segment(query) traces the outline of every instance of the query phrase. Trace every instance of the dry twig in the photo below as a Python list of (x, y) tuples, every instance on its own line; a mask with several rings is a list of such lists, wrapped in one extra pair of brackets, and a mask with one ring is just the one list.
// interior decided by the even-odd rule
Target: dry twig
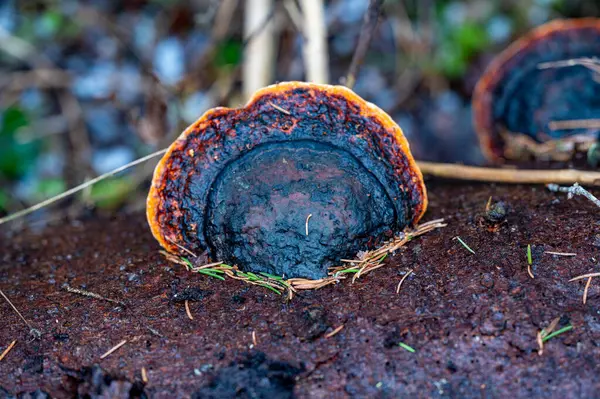
[(550, 191), (557, 192), (563, 192), (568, 194), (567, 198), (572, 199), (576, 195), (580, 195), (584, 196), (594, 203), (596, 206), (600, 207), (600, 200), (588, 191), (582, 187), (578, 183), (574, 183), (571, 187), (561, 187), (556, 184), (548, 184), (547, 187)]
[(97, 299), (102, 300), (113, 303), (118, 304), (122, 306), (126, 306), (124, 302), (105, 297), (99, 294), (89, 291), (81, 289), (71, 287), (70, 285), (66, 284), (63, 287), (67, 292), (76, 294)]
[(600, 183), (600, 172), (583, 171), (571, 169), (553, 170), (525, 170), (468, 166), (464, 165), (426, 162), (417, 162), (423, 174), (452, 179), (489, 182), (524, 184), (548, 184), (552, 183), (565, 184), (570, 184), (577, 183), (590, 186)]
[(379, 20), (383, 0), (370, 0), (368, 9), (364, 17), (363, 23), (360, 34), (358, 44), (355, 51), (344, 83), (348, 88), (352, 88), (356, 81), (360, 67), (365, 57)]
[[(576, 120), (571, 120), (551, 121), (548, 125), (551, 130), (564, 130), (587, 129), (596, 129), (600, 128), (600, 119), (580, 119)], [(591, 139), (595, 141), (595, 136)]]

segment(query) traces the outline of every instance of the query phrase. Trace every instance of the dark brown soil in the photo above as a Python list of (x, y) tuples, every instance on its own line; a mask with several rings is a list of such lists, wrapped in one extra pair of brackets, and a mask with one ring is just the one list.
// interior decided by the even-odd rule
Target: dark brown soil
[[(412, 241), (384, 267), (350, 285), (350, 280), (317, 291), (301, 292), (291, 303), (265, 289), (188, 273), (179, 266), (168, 264), (161, 256), (141, 214), (71, 224), (9, 238), (0, 244), (0, 287), (34, 326), (43, 333), (41, 340), (29, 342), (29, 330), (4, 301), (0, 302), (0, 351), (15, 339), (19, 342), (0, 364), (0, 396), (42, 390), (52, 396), (181, 397), (336, 397), (597, 397), (600, 387), (600, 317), (598, 313), (600, 279), (591, 283), (587, 306), (582, 304), (584, 282), (567, 282), (572, 277), (597, 270), (600, 241), (599, 209), (585, 199), (548, 193), (543, 187), (429, 183), (430, 208), (424, 220), (445, 217), (449, 226)], [(482, 215), (489, 196), (504, 202), (509, 212), (495, 233)], [(535, 335), (556, 317), (561, 317), (559, 328), (571, 323), (574, 329), (548, 341), (540, 357)], [(125, 306), (69, 293), (61, 288), (65, 283), (125, 302)], [(532, 244), (534, 280), (527, 275), (526, 245)], [(102, 361), (99, 356), (125, 338), (129, 342)], [(396, 295), (396, 286), (406, 270), (415, 269)], [(576, 252), (576, 257), (555, 257), (543, 251)], [(194, 320), (188, 320), (182, 300), (188, 298)], [(455, 238), (459, 235), (477, 254), (470, 254)], [(141, 367), (148, 371), (149, 383), (141, 384)], [(342, 324), (346, 327), (328, 339), (326, 334)], [(414, 354), (398, 346), (399, 341), (414, 347)], [(502, 220), (502, 210), (496, 208), (491, 220)]]

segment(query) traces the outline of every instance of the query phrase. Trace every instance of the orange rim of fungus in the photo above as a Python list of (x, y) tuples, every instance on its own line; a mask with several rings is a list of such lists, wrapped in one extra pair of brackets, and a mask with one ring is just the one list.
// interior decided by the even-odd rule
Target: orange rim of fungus
[(578, 19), (561, 19), (552, 21), (535, 28), (515, 41), (493, 59), (476, 85), (472, 99), (474, 127), (479, 139), (482, 150), (487, 159), (494, 162), (500, 161), (503, 157), (504, 142), (496, 128), (493, 113), (494, 89), (503, 78), (507, 69), (513, 67), (512, 62), (516, 63), (515, 57), (521, 53), (526, 53), (530, 48), (534, 48), (537, 43), (548, 39), (551, 35), (572, 30), (587, 29), (596, 29), (600, 34), (600, 18), (580, 18)]
[(401, 129), (388, 114), (375, 105), (364, 100), (348, 88), (341, 86), (300, 82), (284, 82), (265, 87), (257, 91), (243, 108), (236, 108), (216, 107), (207, 111), (195, 122), (188, 127), (183, 132), (171, 145), (156, 167), (153, 175), (152, 184), (147, 199), (147, 219), (153, 235), (162, 247), (172, 253), (183, 254), (180, 236), (171, 234), (171, 238), (166, 236), (166, 231), (160, 218), (160, 214), (164, 204), (160, 194), (164, 187), (165, 182), (169, 177), (169, 162), (174, 152), (180, 150), (190, 136), (199, 134), (212, 118), (226, 114), (239, 114), (249, 110), (266, 97), (273, 99), (273, 95), (283, 99), (295, 89), (304, 89), (310, 91), (314, 97), (315, 93), (327, 96), (339, 96), (358, 108), (361, 116), (372, 119), (383, 127), (393, 140), (390, 147), (385, 149), (390, 156), (392, 162), (397, 161), (396, 167), (401, 163), (405, 164), (408, 170), (404, 170), (405, 175), (410, 176), (410, 181), (404, 183), (411, 186), (408, 194), (412, 207), (411, 225), (416, 224), (421, 218), (426, 210), (428, 202), (425, 186), (421, 172), (411, 154), (409, 145)]

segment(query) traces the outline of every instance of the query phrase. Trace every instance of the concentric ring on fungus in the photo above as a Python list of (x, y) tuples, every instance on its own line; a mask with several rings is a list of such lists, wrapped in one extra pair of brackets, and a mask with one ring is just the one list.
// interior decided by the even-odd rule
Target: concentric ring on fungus
[(288, 82), (267, 87), (258, 91), (245, 107), (237, 109), (215, 108), (208, 111), (176, 140), (156, 167), (147, 203), (147, 216), (153, 234), (160, 244), (171, 253), (184, 255), (184, 249), (196, 253), (207, 252), (210, 259), (236, 265), (246, 271), (263, 272), (286, 277), (322, 278), (326, 276), (328, 267), (338, 264), (339, 260), (375, 246), (406, 227), (415, 225), (426, 210), (427, 200), (423, 179), (401, 130), (385, 112), (364, 100), (345, 87), (296, 82)]
[(587, 120), (600, 118), (600, 85), (597, 73), (584, 65), (578, 64), (577, 60), (589, 60), (600, 57), (600, 19), (594, 18), (558, 20), (539, 26), (512, 44), (492, 61), (476, 86), (472, 100), (474, 125), (485, 154), (492, 161), (514, 158), (509, 149), (519, 142), (518, 137), (532, 143), (546, 143), (583, 133), (597, 135), (598, 129), (587, 129), (557, 128), (561, 121)]

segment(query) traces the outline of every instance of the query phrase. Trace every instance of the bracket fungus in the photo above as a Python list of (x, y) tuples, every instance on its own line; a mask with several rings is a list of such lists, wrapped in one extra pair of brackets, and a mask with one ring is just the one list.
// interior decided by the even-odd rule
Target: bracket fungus
[(473, 97), (474, 123), (484, 152), (489, 160), (518, 159), (524, 150), (532, 155), (543, 154), (561, 150), (559, 143), (570, 143), (571, 147), (581, 142), (589, 144), (595, 140), (600, 125), (593, 126), (589, 122), (600, 118), (600, 62), (600, 19), (593, 18), (552, 21), (533, 30), (512, 44), (493, 60), (476, 86)]
[(385, 112), (364, 100), (345, 87), (297, 82), (275, 84), (259, 90), (244, 108), (234, 109), (218, 107), (208, 111), (186, 130), (170, 147), (156, 168), (147, 203), (147, 216), (153, 235), (168, 252), (182, 255), (186, 252), (206, 253), (210, 259), (236, 265), (246, 271), (318, 279), (326, 276), (329, 267), (339, 264), (339, 260), (376, 245), (384, 239), (417, 222), (425, 212), (427, 201), (423, 179), (401, 130)]

